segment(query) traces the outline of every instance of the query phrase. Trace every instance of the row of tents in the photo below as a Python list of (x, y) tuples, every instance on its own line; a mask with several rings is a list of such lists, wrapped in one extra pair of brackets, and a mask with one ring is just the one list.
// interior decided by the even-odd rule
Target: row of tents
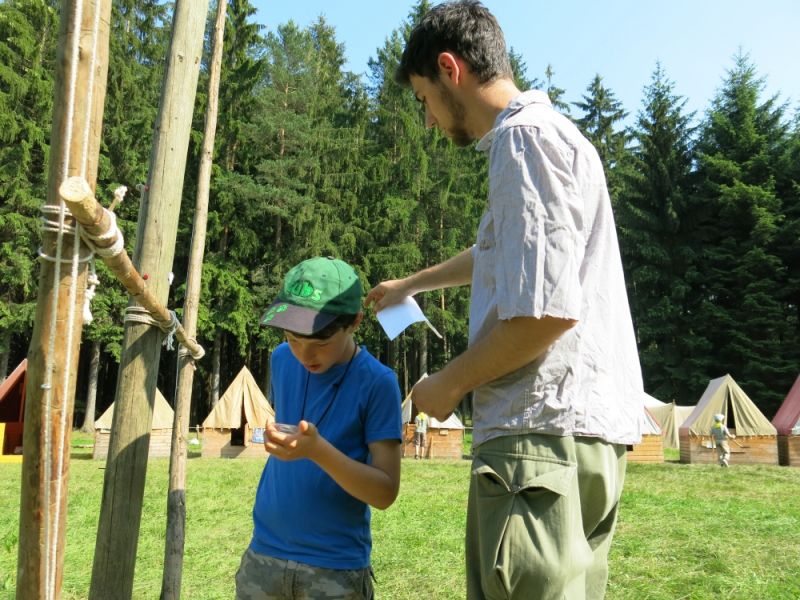
[[(696, 406), (685, 406), (662, 402), (646, 394), (642, 418), (643, 442), (628, 449), (630, 462), (664, 462), (664, 448), (680, 449), (680, 461), (686, 463), (712, 463), (716, 461), (714, 446), (709, 434), (714, 414), (725, 414), (727, 427), (737, 436), (731, 443), (731, 463), (775, 464), (800, 466), (800, 375), (772, 420), (767, 419), (729, 374), (711, 381)], [(264, 457), (263, 425), (274, 420), (274, 412), (249, 370), (244, 366), (202, 424), (202, 456), (231, 458), (247, 456)], [(21, 460), (25, 391), (25, 374), (27, 361), (23, 361), (0, 386), (0, 461)], [(444, 421), (429, 419), (427, 457), (461, 458), (465, 427), (456, 415)], [(174, 412), (158, 389), (154, 406), (150, 448), (150, 457), (169, 457)], [(114, 407), (113, 403), (96, 422), (94, 458), (106, 458)], [(413, 455), (413, 407), (409, 397), (403, 401), (404, 455)]]
[(715, 413), (724, 415), (726, 425), (736, 437), (731, 443), (731, 464), (763, 464), (800, 466), (800, 375), (798, 377), (772, 421), (766, 418), (729, 374), (710, 381), (697, 404), (692, 406), (680, 406), (673, 403), (664, 403), (646, 394), (644, 401), (644, 413), (642, 418), (643, 442), (629, 449), (629, 460), (633, 462), (663, 462), (663, 448), (679, 449), (681, 463), (716, 463), (715, 447), (710, 432)]

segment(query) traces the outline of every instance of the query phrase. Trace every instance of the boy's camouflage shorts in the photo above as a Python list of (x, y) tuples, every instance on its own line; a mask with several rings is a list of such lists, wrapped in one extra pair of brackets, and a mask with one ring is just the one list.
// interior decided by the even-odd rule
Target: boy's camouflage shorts
[(236, 600), (293, 600), (297, 599), (320, 600), (373, 600), (374, 596), (371, 568), (352, 570), (338, 570), (315, 567), (289, 560), (278, 559), (258, 554), (248, 549), (243, 556), (236, 577)]

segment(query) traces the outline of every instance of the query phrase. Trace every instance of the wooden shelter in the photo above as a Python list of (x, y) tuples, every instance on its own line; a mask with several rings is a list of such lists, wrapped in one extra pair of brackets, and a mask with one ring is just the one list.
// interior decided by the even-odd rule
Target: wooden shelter
[(263, 444), (263, 429), (267, 422), (274, 422), (274, 411), (248, 369), (244, 366), (225, 392), (203, 423), (202, 444), (202, 457), (213, 457), (233, 458), (240, 457), (251, 457), (266, 458), (266, 453)]
[(773, 426), (777, 429), (778, 441), (779, 465), (800, 467), (800, 377), (799, 375), (772, 421)]
[[(174, 422), (174, 412), (160, 391), (156, 387), (156, 398), (153, 410), (153, 415), (149, 446), (148, 458), (166, 458), (170, 456), (172, 431)], [(108, 454), (115, 403), (112, 404), (95, 423), (95, 439), (93, 453), (93, 458), (105, 460)]]
[(643, 407), (641, 424), (642, 434), (642, 439), (640, 443), (628, 447), (627, 458), (628, 462), (647, 463), (664, 463), (664, 458), (662, 432), (660, 426), (647, 407)]
[(25, 398), (27, 374), (27, 359), (24, 359), (0, 385), (0, 462), (22, 462), (22, 454), (24, 419)]
[(717, 460), (715, 444), (710, 432), (715, 414), (722, 414), (725, 418), (724, 422), (732, 434), (736, 435), (736, 439), (729, 440), (731, 451), (730, 464), (759, 464), (778, 465), (777, 431), (729, 374), (710, 381), (704, 393), (694, 410), (679, 429), (680, 449), (680, 462), (685, 463), (716, 464)]
[[(423, 458), (463, 458), (464, 425), (455, 413), (442, 422), (432, 417), (428, 417), (427, 437), (426, 442), (427, 446), (423, 453)], [(411, 401), (409, 394), (402, 403), (403, 433), (403, 456), (413, 457), (415, 452), (414, 443), (415, 426), (413, 420), (418, 412)]]

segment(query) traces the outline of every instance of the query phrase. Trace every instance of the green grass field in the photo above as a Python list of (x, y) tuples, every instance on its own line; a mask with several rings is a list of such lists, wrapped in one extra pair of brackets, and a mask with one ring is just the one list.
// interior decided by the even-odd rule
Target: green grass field
[[(706, 599), (767, 600), (800, 598), (800, 468), (739, 466), (729, 468), (677, 464), (674, 452), (663, 465), (629, 465), (619, 525), (612, 553), (608, 600), (649, 600)], [(470, 461), (404, 461), (400, 498), (388, 511), (373, 511), (374, 559), (379, 599), (464, 599), (463, 535)], [(251, 506), (262, 465), (259, 460), (189, 459), (187, 538), (182, 597), (200, 600), (232, 599), (233, 579), (240, 557), (250, 538)], [(91, 449), (75, 448), (71, 463), (63, 599), (85, 599), (88, 595), (105, 462), (91, 460)], [(134, 599), (151, 600), (159, 597), (163, 558), (168, 460), (150, 460), (138, 548)], [(17, 558), (20, 464), (0, 464), (0, 600), (14, 599)], [(76, 435), (73, 445), (86, 444), (86, 439)]]

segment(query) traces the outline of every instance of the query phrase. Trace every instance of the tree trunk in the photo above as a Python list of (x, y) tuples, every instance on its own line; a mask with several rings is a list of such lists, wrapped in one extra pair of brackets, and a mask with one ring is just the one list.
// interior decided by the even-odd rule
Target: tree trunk
[[(149, 442), (163, 333), (154, 327), (126, 318), (109, 449), (107, 458), (89, 598), (93, 600), (131, 599), (149, 449)], [(148, 289), (163, 305), (169, 294), (168, 274), (173, 263), (180, 205), (202, 51), (208, 0), (178, 0), (174, 5), (173, 28), (150, 159), (148, 188), (141, 201), (133, 262), (146, 279)]]
[[(178, 354), (178, 371), (173, 430), (172, 434), (164, 567), (162, 582), (161, 600), (180, 600), (185, 539), (187, 442), (195, 364), (190, 355), (182, 349)], [(209, 80), (209, 95), (199, 174), (184, 310), (184, 328), (189, 337), (196, 336), (198, 307), (200, 299), (202, 267), (206, 239), (208, 206), (212, 163), (218, 112), (218, 98), (227, 0), (217, 0), (217, 8)]]
[(210, 376), (209, 389), (209, 402), (212, 409), (218, 403), (220, 395), (220, 372), (222, 345), (222, 333), (218, 332), (215, 337), (212, 355), (212, 372)]
[(101, 343), (93, 340), (92, 344), (89, 375), (85, 415), (81, 431), (85, 433), (94, 433), (95, 429), (95, 421), (96, 401), (98, 378), (101, 349)]

